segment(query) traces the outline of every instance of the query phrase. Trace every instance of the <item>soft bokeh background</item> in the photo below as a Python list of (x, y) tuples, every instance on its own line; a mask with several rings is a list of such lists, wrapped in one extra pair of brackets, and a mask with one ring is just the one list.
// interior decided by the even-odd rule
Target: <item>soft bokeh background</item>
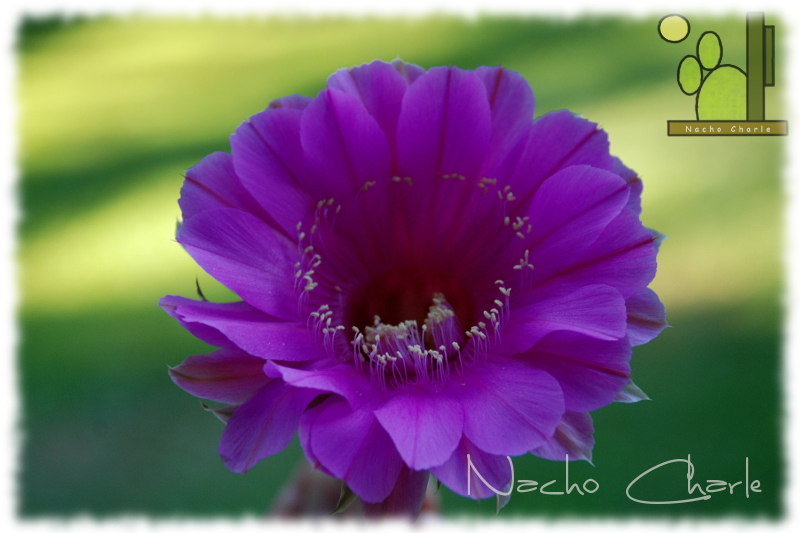
[[(211, 299), (229, 298), (173, 241), (182, 173), (210, 151), (229, 149), (228, 136), (242, 120), (266, 107), (271, 99), (293, 93), (315, 95), (333, 70), (374, 60), (401, 58), (427, 67), (450, 63), (463, 68), (500, 64), (526, 75), (537, 95), (537, 115), (565, 107), (601, 124), (609, 132), (612, 152), (641, 174), (645, 184), (643, 220), (666, 235), (654, 286), (667, 306), (671, 329), (633, 353), (633, 377), (653, 401), (612, 405), (596, 413), (594, 464), (571, 463), (570, 481), (597, 480), (601, 488), (593, 495), (544, 496), (536, 492), (514, 495), (503, 516), (781, 516), (783, 487), (781, 349), (783, 275), (781, 261), (783, 203), (780, 180), (786, 157), (785, 138), (725, 137), (666, 137), (666, 121), (693, 119), (695, 103), (677, 87), (676, 70), (681, 57), (692, 53), (702, 31), (716, 30), (724, 45), (723, 61), (745, 68), (745, 16), (707, 18), (685, 13), (693, 29), (687, 41), (670, 45), (656, 34), (660, 15), (641, 19), (430, 18), (160, 19), (140, 17), (78, 19), (30, 18), (21, 21), (18, 42), (21, 180), (18, 189), (24, 218), (19, 229), (19, 358), (23, 440), (18, 493), (21, 516), (111, 515), (137, 513), (159, 516), (263, 515), (302, 455), (296, 441), (281, 455), (265, 460), (243, 477), (226, 471), (215, 450), (223, 426), (169, 380), (166, 369), (189, 355), (210, 351), (156, 306), (164, 293), (194, 296), (196, 277)], [(696, 480), (744, 481), (746, 456), (762, 493), (716, 493), (711, 500), (691, 504), (647, 506), (626, 499), (626, 485), (651, 466), (691, 454)], [(664, 467), (636, 488), (640, 498), (686, 499), (686, 465)], [(531, 457), (514, 459), (517, 478), (564, 484), (564, 465)], [(778, 25), (776, 88), (767, 88), (767, 119), (785, 119), (781, 96), (785, 81), (782, 21), (768, 14), (766, 22)], [(444, 513), (492, 515), (495, 502), (465, 500), (442, 488)]]

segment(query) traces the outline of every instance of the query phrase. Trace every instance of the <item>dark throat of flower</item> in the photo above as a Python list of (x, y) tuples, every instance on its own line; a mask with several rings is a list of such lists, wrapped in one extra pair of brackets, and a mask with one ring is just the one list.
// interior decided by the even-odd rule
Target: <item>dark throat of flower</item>
[[(353, 336), (351, 340), (353, 361), (356, 366), (369, 372), (384, 386), (391, 387), (410, 382), (445, 381), (452, 371), (461, 371), (465, 362), (485, 356), (499, 336), (500, 327), (506, 315), (510, 290), (498, 283), (505, 301), (497, 299), (493, 308), (483, 313), (482, 320), (478, 320), (473, 311), (474, 305), (468, 294), (459, 288), (454, 281), (407, 271), (396, 271), (369, 284), (354, 294), (349, 306), (347, 316)], [(466, 322), (472, 326), (466, 330), (461, 325)], [(444, 289), (437, 292), (434, 287)]]

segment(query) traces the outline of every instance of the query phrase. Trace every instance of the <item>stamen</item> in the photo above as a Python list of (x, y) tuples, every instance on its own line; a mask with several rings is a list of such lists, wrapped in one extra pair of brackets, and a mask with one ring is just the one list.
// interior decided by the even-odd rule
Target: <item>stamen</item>
[(457, 316), (442, 294), (436, 293), (427, 316), (421, 328), (416, 320), (408, 320), (396, 325), (384, 324), (378, 315), (374, 316), (373, 325), (364, 327), (362, 332), (354, 327), (353, 352), (354, 358), (369, 362), (370, 371), (382, 385), (397, 385), (407, 382), (423, 382), (446, 379), (449, 374), (449, 362), (460, 357), (460, 342), (462, 335)]
[(501, 200), (505, 200), (509, 202), (516, 200), (515, 195), (511, 191), (510, 185), (506, 185), (501, 191), (497, 191), (498, 197)]
[(513, 266), (513, 269), (522, 271), (521, 285), (523, 290), (526, 291), (530, 290), (532, 282), (532, 273), (535, 269), (529, 258), (529, 250), (525, 250), (523, 258), (521, 258), (519, 263)]
[(482, 193), (485, 194), (488, 192), (489, 187), (496, 185), (498, 179), (483, 177), (476, 186), (480, 189), (482, 189)]
[(515, 231), (516, 231), (520, 230), (529, 219), (528, 215), (524, 217), (517, 216), (515, 221), (512, 226)]

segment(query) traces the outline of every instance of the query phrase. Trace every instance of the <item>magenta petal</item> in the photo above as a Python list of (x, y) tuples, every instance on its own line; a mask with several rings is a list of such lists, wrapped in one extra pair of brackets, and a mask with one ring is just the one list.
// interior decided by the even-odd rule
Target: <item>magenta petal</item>
[(512, 189), (524, 201), (548, 178), (563, 169), (573, 165), (587, 165), (606, 170), (614, 170), (614, 160), (609, 154), (609, 145), (606, 133), (594, 123), (581, 118), (566, 110), (549, 112), (533, 121), (531, 135), (510, 181)]
[(226, 466), (231, 470), (238, 473), (244, 473), (262, 459), (281, 451), (288, 445), (297, 430), (300, 416), (309, 404), (320, 392), (292, 387), (274, 379), (235, 411), (228, 422), (222, 435), (219, 446), (219, 452)]
[(332, 477), (337, 477), (327, 469), (316, 457), (311, 447), (310, 441), (311, 429), (317, 418), (327, 407), (331, 401), (338, 401), (333, 397), (329, 397), (309, 407), (301, 416), (298, 429), (298, 439), (306, 457), (313, 467)]
[(464, 435), (477, 446), (487, 452), (499, 455), (519, 455), (547, 441), (552, 434), (564, 411), (564, 399), (558, 382), (547, 373), (522, 362), (508, 358), (496, 357), (492, 360), (472, 363), (461, 376), (452, 376), (449, 384), (450, 392), (460, 399), (465, 414), (464, 423)]
[(178, 202), (181, 209), (184, 221), (204, 211), (223, 208), (233, 208), (250, 212), (263, 218), (264, 214), (250, 193), (245, 189), (235, 171), (231, 155), (220, 152), (215, 152), (207, 156), (187, 171), (184, 183), (181, 190), (181, 196)]
[(388, 497), (379, 503), (363, 503), (365, 516), (372, 517), (379, 517), (402, 516), (416, 518), (420, 513), (425, 497), (430, 473), (426, 471), (415, 471), (403, 465), (394, 488)]
[(204, 341), (220, 346), (231, 344), (253, 355), (266, 359), (282, 361), (303, 361), (321, 358), (325, 353), (320, 344), (306, 325), (282, 321), (264, 313), (244, 302), (220, 303), (193, 300), (176, 296), (163, 297), (160, 305), (190, 331)]
[(371, 410), (367, 408), (352, 410), (344, 400), (329, 401), (325, 409), (319, 413), (310, 429), (310, 445), (317, 460), (336, 477), (345, 481), (350, 488), (366, 502), (375, 503), (382, 501), (388, 497), (396, 483), (403, 463), (389, 436), (380, 424)]
[(365, 402), (372, 401), (377, 391), (377, 387), (375, 383), (368, 375), (349, 364), (340, 363), (328, 365), (321, 368), (301, 369), (278, 365), (273, 366), (279, 372), (283, 380), (293, 386), (314, 389), (333, 393), (345, 398), (353, 409), (361, 407)]
[(624, 179), (628, 185), (631, 192), (626, 207), (634, 211), (637, 215), (641, 213), (641, 196), (643, 189), (643, 185), (641, 180), (635, 172), (623, 164), (618, 158), (614, 157), (614, 166), (612, 171)]
[(294, 265), (299, 259), (296, 246), (275, 232), (261, 220), (250, 214), (232, 209), (221, 209), (213, 211), (201, 213), (186, 221), (180, 229), (177, 238), (199, 265), (216, 279), (238, 294), (247, 302), (264, 312), (283, 319), (296, 320), (298, 316), (298, 295), (294, 287)]
[(499, 351), (505, 355), (511, 355), (524, 351), (532, 346), (542, 338), (553, 331), (574, 331), (592, 337), (604, 340), (618, 340), (626, 335), (626, 302), (617, 290), (607, 285), (587, 285), (569, 293), (543, 290), (534, 293), (536, 300), (512, 309), (509, 321), (503, 329), (504, 340)]
[(438, 67), (430, 70), (410, 85), (405, 95), (398, 123), (397, 142), (399, 163), (403, 175), (430, 183), (435, 177), (450, 174), (464, 175), (468, 180), (479, 180), (478, 174), (488, 149), (491, 130), (491, 115), (484, 85), (475, 73), (454, 68)]
[(249, 121), (239, 126), (230, 140), (234, 166), (244, 185), (288, 236), (295, 238), (297, 223), (305, 219), (311, 211), (311, 207), (316, 200), (309, 191), (303, 191), (301, 178), (305, 172), (304, 156), (300, 140), (300, 124), (302, 109), (271, 105), (268, 109), (251, 117)]
[(604, 341), (571, 332), (554, 332), (543, 339), (522, 356), (525, 361), (545, 371), (557, 380), (563, 391), (566, 410), (588, 412), (604, 406), (612, 402), (617, 394), (629, 380), (631, 347), (627, 339), (616, 341)]
[(644, 344), (650, 341), (659, 335), (663, 329), (667, 327), (665, 308), (654, 291), (646, 289), (640, 293), (627, 299), (626, 300), (628, 319), (628, 337), (633, 346)]
[[(200, 322), (190, 321), (185, 320), (181, 313), (177, 309), (185, 304), (190, 305), (198, 301), (178, 296), (167, 295), (159, 300), (159, 306), (196, 337), (210, 345), (223, 348), (239, 349), (239, 347), (217, 328)], [(207, 303), (210, 305), (238, 305), (236, 304), (221, 304)], [(248, 307), (250, 307), (247, 303), (240, 302)]]
[(569, 266), (595, 241), (605, 228), (620, 212), (627, 201), (629, 192), (621, 178), (613, 173), (586, 166), (573, 166), (560, 172), (542, 184), (535, 196), (528, 211), (530, 218), (528, 222), (532, 228), (531, 236), (531, 262), (535, 268), (534, 277), (540, 279)]
[(499, 492), (507, 492), (511, 489), (513, 465), (506, 456), (495, 455), (484, 452), (464, 437), (460, 442), (448, 461), (442, 465), (431, 469), (431, 473), (442, 483), (454, 492), (463, 496), (478, 499), (483, 499), (493, 497)]
[(333, 197), (340, 203), (356, 194), (366, 182), (389, 179), (391, 164), (389, 148), (385, 135), (376, 121), (356, 96), (328, 88), (322, 92), (304, 112), (301, 122), (301, 137), (306, 163), (311, 175), (306, 186), (327, 197)]
[(397, 449), (406, 464), (413, 469), (421, 470), (440, 465), (449, 458), (460, 439), (462, 434), (464, 413), (460, 404), (440, 390), (427, 390), (421, 387), (407, 387), (395, 392), (385, 404), (375, 411), (375, 415), (392, 438)]
[(643, 226), (636, 215), (628, 209), (623, 209), (615, 219), (611, 221), (592, 245), (566, 269), (559, 272), (550, 279), (538, 286), (537, 290), (543, 288), (544, 284), (562, 287), (573, 287), (577, 285), (600, 283), (613, 286), (626, 298), (636, 295), (646, 288), (655, 275), (656, 269), (656, 251), (654, 237), (648, 229)]
[(377, 61), (350, 69), (342, 69), (330, 76), (327, 82), (328, 88), (350, 94), (360, 99), (364, 107), (375, 119), (383, 131), (391, 149), (394, 149), (396, 136), (397, 124), (403, 98), (409, 82), (395, 66), (381, 61)]
[(584, 460), (591, 462), (594, 443), (593, 434), (594, 430), (591, 416), (587, 413), (567, 411), (564, 415), (553, 436), (546, 444), (530, 451), (532, 454), (545, 459), (557, 461), (564, 461), (568, 456), (568, 460)]
[(276, 109), (289, 109), (303, 111), (314, 99), (310, 97), (298, 94), (295, 94), (275, 99), (271, 101), (267, 109), (269, 110)]
[(482, 175), (494, 177), (507, 175), (516, 164), (516, 157), (511, 161), (507, 161), (511, 152), (516, 151), (518, 157), (531, 127), (535, 104), (533, 92), (529, 84), (520, 74), (498, 66), (499, 67), (479, 67), (475, 73), (485, 85), (491, 114), (491, 137), (488, 155)]
[(264, 361), (239, 350), (222, 349), (210, 354), (190, 356), (178, 365), (169, 369), (170, 376), (175, 384), (185, 391), (197, 397), (230, 404), (240, 404), (248, 399), (269, 382), (262, 369)]

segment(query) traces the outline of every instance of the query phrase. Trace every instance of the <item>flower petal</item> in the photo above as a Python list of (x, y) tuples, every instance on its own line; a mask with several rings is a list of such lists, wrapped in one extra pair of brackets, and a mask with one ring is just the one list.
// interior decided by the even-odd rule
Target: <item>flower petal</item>
[[(168, 295), (159, 299), (159, 306), (177, 321), (186, 329), (196, 337), (210, 345), (223, 348), (237, 349), (240, 348), (224, 334), (215, 327), (199, 322), (185, 320), (181, 313), (178, 312), (178, 308), (184, 304), (190, 304), (197, 301), (178, 296)], [(233, 306), (236, 304), (210, 304), (213, 305), (222, 305)], [(249, 305), (243, 302), (240, 302), (245, 305)]]
[(307, 389), (294, 388), (278, 380), (273, 380), (235, 411), (228, 422), (222, 435), (219, 446), (219, 452), (226, 466), (231, 470), (238, 473), (244, 473), (262, 459), (281, 451), (288, 445), (297, 430), (300, 416), (309, 404), (320, 392)]
[(403, 465), (394, 488), (388, 497), (379, 503), (363, 503), (365, 517), (381, 517), (402, 516), (416, 518), (420, 513), (426, 493), (429, 477), (428, 471), (415, 471)]
[(521, 356), (526, 361), (537, 368), (542, 369), (558, 381), (563, 391), (566, 410), (588, 412), (604, 406), (612, 402), (617, 394), (629, 380), (631, 347), (627, 339), (616, 341), (603, 341), (572, 332), (554, 332), (547, 336)]
[[(479, 67), (475, 72), (485, 85), (491, 114), (491, 136), (488, 155), (481, 175), (501, 179), (513, 170), (531, 129), (535, 103), (534, 95), (529, 83), (518, 73), (498, 66), (496, 67)], [(517, 157), (509, 159), (510, 153), (515, 153)]]
[(177, 296), (168, 296), (161, 299), (160, 305), (190, 331), (199, 338), (211, 344), (226, 347), (235, 346), (255, 356), (265, 359), (281, 361), (303, 361), (315, 359), (325, 355), (321, 345), (306, 325), (282, 321), (264, 313), (244, 302), (220, 303), (193, 300)]
[(481, 450), (464, 436), (448, 461), (442, 465), (431, 469), (431, 473), (441, 482), (454, 492), (463, 496), (478, 499), (483, 499), (493, 497), (499, 492), (508, 492), (513, 481), (512, 469), (514, 464), (505, 456), (490, 454)]
[(328, 88), (352, 95), (361, 100), (362, 104), (375, 119), (385, 134), (391, 151), (395, 151), (395, 145), (397, 125), (403, 99), (409, 82), (394, 65), (377, 60), (372, 63), (349, 69), (342, 69), (330, 76), (327, 82)]
[(298, 320), (298, 295), (294, 287), (294, 265), (299, 259), (295, 245), (278, 234), (260, 219), (247, 213), (232, 209), (219, 209), (198, 214), (184, 223), (178, 232), (177, 239), (201, 267), (224, 285), (238, 294), (246, 301), (267, 314), (291, 321)]
[(423, 68), (415, 64), (405, 62), (398, 58), (392, 61), (391, 64), (401, 74), (408, 84), (412, 83), (426, 72)]
[(614, 166), (612, 171), (624, 179), (628, 185), (631, 192), (626, 207), (634, 211), (637, 215), (641, 213), (641, 196), (643, 189), (643, 185), (641, 180), (635, 172), (623, 164), (618, 158), (614, 157)]
[(302, 96), (275, 101), (264, 111), (255, 115), (238, 127), (230, 140), (234, 166), (243, 184), (290, 238), (295, 238), (297, 223), (306, 219), (317, 199), (313, 192), (302, 189), (302, 176), (306, 173), (303, 151), (300, 141), (300, 122), (304, 107), (313, 100)]
[(301, 139), (307, 167), (310, 173), (306, 187), (320, 193), (324, 198), (333, 197), (340, 203), (353, 196), (369, 181), (389, 179), (391, 166), (389, 147), (385, 135), (376, 121), (356, 96), (336, 90), (330, 89), (321, 92), (304, 112), (301, 122)]
[(534, 197), (528, 210), (530, 218), (528, 222), (532, 229), (529, 240), (531, 262), (534, 266), (534, 280), (545, 278), (571, 265), (584, 253), (603, 231), (609, 223), (617, 217), (627, 201), (629, 192), (623, 180), (613, 173), (587, 166), (573, 166), (561, 171), (543, 183)]
[(594, 123), (579, 117), (567, 110), (561, 110), (545, 114), (534, 121), (528, 143), (509, 182), (522, 203), (526, 203), (533, 195), (541, 184), (559, 171), (573, 165), (587, 165), (610, 171), (614, 169), (614, 160), (609, 154), (609, 145), (606, 133)]
[(461, 175), (472, 181), (477, 181), (480, 168), (487, 153), (491, 131), (491, 116), (484, 85), (475, 73), (454, 68), (438, 67), (430, 70), (415, 81), (406, 92), (398, 122), (397, 141), (399, 163), (403, 176), (410, 176), (416, 184), (421, 181), (431, 184), (435, 177), (450, 174)]
[(238, 350), (223, 349), (209, 354), (190, 356), (177, 366), (169, 368), (170, 377), (177, 386), (194, 396), (224, 403), (233, 404), (243, 403), (269, 382), (263, 371), (264, 360)]
[(549, 278), (540, 272), (534, 272), (537, 285), (534, 290), (544, 290), (544, 286), (550, 286), (549, 290), (555, 290), (554, 286), (573, 287), (577, 285), (601, 283), (614, 287), (626, 298), (636, 295), (646, 288), (656, 274), (656, 250), (654, 237), (649, 230), (642, 225), (637, 216), (630, 209), (623, 209), (616, 218), (609, 223), (595, 241), (567, 267), (555, 273)]
[(594, 441), (593, 434), (594, 430), (591, 416), (587, 413), (567, 411), (564, 415), (553, 436), (546, 444), (530, 451), (532, 454), (545, 459), (557, 461), (564, 461), (567, 457), (571, 460), (585, 460), (591, 463)]
[(606, 340), (618, 340), (626, 335), (626, 302), (617, 290), (607, 285), (587, 285), (572, 292), (547, 290), (535, 291), (535, 300), (529, 300), (524, 306), (511, 309), (509, 322), (502, 329), (503, 341), (498, 352), (507, 355), (512, 355), (528, 349), (545, 336), (554, 331), (575, 331), (591, 337)]
[(461, 405), (441, 390), (429, 390), (423, 387), (408, 386), (395, 392), (385, 404), (375, 411), (375, 415), (391, 437), (405, 463), (414, 470), (421, 470), (440, 465), (449, 458), (462, 436), (464, 414)]
[(625, 300), (628, 317), (628, 336), (633, 346), (644, 344), (658, 336), (667, 325), (665, 308), (654, 291), (646, 289), (640, 293)]
[(336, 476), (332, 473), (323, 465), (319, 461), (311, 448), (310, 441), (311, 428), (319, 415), (325, 410), (331, 401), (336, 401), (334, 397), (329, 396), (326, 398), (323, 396), (317, 398), (322, 400), (309, 406), (301, 416), (298, 429), (298, 439), (305, 455), (314, 468), (319, 470), (329, 476), (335, 478)]
[(348, 486), (366, 502), (373, 503), (381, 502), (389, 496), (398, 478), (403, 463), (389, 436), (375, 417), (371, 409), (367, 408), (352, 410), (344, 400), (329, 400), (325, 408), (318, 415), (309, 429), (309, 439), (313, 454), (322, 465), (336, 477), (346, 482)]
[(235, 171), (231, 155), (226, 153), (216, 152), (207, 156), (187, 171), (178, 203), (181, 208), (184, 221), (204, 211), (222, 208), (233, 208), (250, 212), (265, 219), (265, 214), (260, 208), (255, 200), (243, 186)]
[(365, 403), (373, 400), (376, 390), (375, 384), (368, 375), (356, 368), (351, 364), (338, 363), (326, 365), (320, 368), (302, 369), (279, 365), (273, 365), (285, 382), (297, 387), (309, 388), (334, 393), (347, 400), (352, 409), (357, 409)]
[(452, 394), (460, 399), (465, 414), (464, 423), (464, 435), (477, 446), (486, 452), (499, 455), (519, 455), (547, 441), (553, 433), (564, 411), (564, 399), (558, 382), (547, 373), (517, 360), (498, 357), (494, 360), (476, 361), (470, 364), (461, 375), (452, 376), (448, 385)]

